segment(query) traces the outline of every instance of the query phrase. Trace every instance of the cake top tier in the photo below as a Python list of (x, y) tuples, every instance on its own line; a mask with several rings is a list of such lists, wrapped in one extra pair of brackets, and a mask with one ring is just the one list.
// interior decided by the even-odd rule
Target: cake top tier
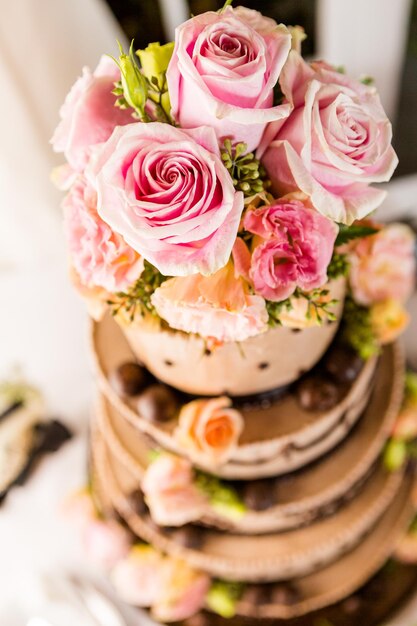
[(370, 185), (389, 180), (398, 161), (391, 144), (391, 127), (372, 81), (352, 78), (323, 61), (306, 62), (302, 55), (303, 29), (280, 24), (256, 11), (239, 6), (233, 9), (229, 0), (221, 10), (194, 16), (176, 29), (175, 41), (164, 45), (153, 43), (143, 50), (120, 51), (118, 59), (103, 56), (93, 73), (87, 67), (73, 86), (61, 110), (61, 120), (52, 139), (54, 150), (64, 153), (68, 163), (54, 172), (58, 184), (69, 190), (63, 205), (73, 279), (96, 315), (109, 306), (119, 319), (134, 325), (140, 315), (157, 320), (163, 327), (204, 337), (209, 349), (224, 342), (241, 342), (266, 332), (269, 326), (282, 325), (298, 329), (333, 321), (338, 315), (327, 281), (344, 275), (358, 305), (371, 309), (368, 334), (360, 338), (361, 348), (392, 338), (405, 324), (402, 304), (410, 292), (413, 274), (412, 235), (406, 227), (395, 225), (385, 230), (364, 218), (380, 205), (386, 193)]

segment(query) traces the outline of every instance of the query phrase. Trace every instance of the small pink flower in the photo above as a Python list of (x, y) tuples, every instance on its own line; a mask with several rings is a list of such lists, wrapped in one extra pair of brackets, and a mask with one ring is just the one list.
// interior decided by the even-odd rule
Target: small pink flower
[(251, 261), (250, 276), (256, 292), (271, 301), (281, 301), (291, 296), (297, 287), (309, 292), (327, 282), (327, 268), (332, 256), (335, 241), (337, 234), (337, 228), (335, 224), (312, 209), (307, 207), (300, 200), (283, 198), (272, 205), (248, 211), (244, 219), (244, 228), (257, 236)]
[(280, 81), (281, 88), (293, 110), (287, 119), (272, 123), (266, 131), (258, 152), (259, 157), (266, 150), (262, 160), (272, 181), (274, 193), (281, 195), (299, 189), (310, 197), (313, 205), (321, 213), (338, 222), (350, 223), (365, 216), (378, 207), (385, 196), (385, 192), (371, 187), (370, 183), (388, 181), (392, 175), (398, 160), (391, 145), (392, 133), (391, 125), (384, 111), (375, 88), (354, 80), (323, 63), (307, 64), (297, 52), (293, 49), (281, 74)]
[(231, 456), (237, 445), (244, 426), (243, 418), (239, 411), (231, 408), (231, 400), (226, 397), (222, 397), (206, 400), (195, 400), (183, 406), (180, 413), (178, 426), (174, 435), (183, 446), (197, 453), (210, 462), (216, 464), (225, 463)]
[(111, 579), (118, 596), (125, 602), (134, 606), (145, 607), (151, 607), (159, 601), (165, 580), (164, 575), (164, 557), (151, 546), (138, 545), (133, 547), (127, 556), (116, 564), (111, 573)]
[(205, 603), (205, 599), (211, 584), (211, 579), (207, 574), (193, 569), (184, 561), (178, 559), (168, 558), (165, 560), (164, 573), (164, 582), (161, 596), (153, 607), (152, 613), (156, 619), (164, 622), (181, 621), (190, 617), (202, 609)]
[(98, 195), (98, 211), (103, 220), (117, 233), (123, 236), (129, 245), (167, 276), (181, 276), (197, 273), (212, 274), (227, 263), (235, 240), (243, 207), (243, 193), (235, 191), (231, 177), (222, 162), (216, 137), (212, 128), (203, 127), (185, 131), (163, 123), (139, 123), (117, 128), (102, 149), (91, 169), (92, 177), (96, 176)]
[(213, 338), (220, 342), (235, 341), (243, 341), (250, 337), (257, 335), (267, 330), (268, 316), (263, 298), (249, 293), (248, 286), (242, 278), (235, 277), (233, 265), (230, 263), (210, 277), (205, 277), (199, 274), (187, 277), (178, 277), (167, 280), (154, 293), (152, 297), (152, 303), (159, 315), (173, 328), (190, 333), (195, 333), (205, 337)]
[(97, 212), (97, 195), (84, 176), (79, 176), (71, 188), (63, 203), (66, 233), (71, 261), (81, 285), (89, 289), (100, 287), (110, 293), (124, 290), (139, 277), (143, 269), (143, 261), (133, 249), (101, 219)]
[(120, 72), (115, 63), (108, 56), (103, 56), (93, 74), (88, 68), (84, 68), (83, 74), (75, 83), (68, 94), (60, 112), (61, 120), (57, 127), (51, 140), (55, 152), (63, 152), (70, 166), (77, 172), (83, 172), (89, 159), (91, 146), (104, 142), (109, 138), (115, 127), (132, 123), (131, 111), (123, 110), (115, 106), (116, 98), (111, 92), (114, 88), (114, 82), (120, 80)]
[(131, 540), (129, 533), (118, 523), (114, 520), (101, 520), (97, 518), (92, 520), (84, 529), (82, 536), (84, 546), (87, 556), (98, 565), (106, 569), (112, 568), (115, 564), (126, 556), (130, 550)]
[(291, 45), (291, 36), (287, 28), (253, 10), (242, 7), (228, 8), (221, 12), (208, 12), (192, 18), (177, 28), (175, 47), (167, 72), (167, 76), (173, 116), (183, 128), (193, 128), (202, 124), (213, 127), (219, 140), (229, 137), (234, 142), (246, 142), (250, 152), (258, 145), (267, 123), (287, 116), (290, 110), (290, 104), (273, 106), (273, 90), (288, 55)]
[(194, 472), (191, 464), (188, 460), (169, 454), (161, 454), (147, 469), (142, 481), (142, 488), (153, 519), (158, 524), (162, 526), (180, 526), (200, 518), (205, 512), (207, 505), (207, 499), (194, 483)]
[(364, 238), (354, 245), (349, 257), (351, 266), (350, 273), (350, 281), (354, 299), (360, 304), (366, 306), (388, 300), (396, 300), (403, 304), (410, 296), (414, 287), (416, 267), (414, 253), (415, 238), (410, 228), (402, 224), (391, 224), (372, 236)]

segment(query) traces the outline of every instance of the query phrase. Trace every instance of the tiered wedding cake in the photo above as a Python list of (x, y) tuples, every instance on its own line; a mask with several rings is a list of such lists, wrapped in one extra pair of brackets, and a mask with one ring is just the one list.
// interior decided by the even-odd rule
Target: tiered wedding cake
[(409, 376), (404, 400), (404, 357), (396, 340), (408, 320), (403, 304), (412, 290), (414, 273), (413, 236), (407, 227), (395, 223), (385, 228), (364, 218), (379, 205), (385, 194), (369, 184), (389, 180), (396, 164), (389, 124), (372, 83), (353, 79), (323, 62), (307, 63), (301, 56), (302, 29), (280, 25), (259, 13), (227, 3), (222, 10), (194, 17), (177, 29), (175, 44), (156, 45), (112, 59), (103, 57), (93, 74), (87, 68), (67, 97), (53, 141), (55, 149), (64, 153), (69, 163), (54, 173), (58, 183), (69, 190), (63, 205), (73, 278), (92, 314), (92, 348), (99, 393), (91, 430), (91, 486), (72, 500), (90, 554), (105, 566), (121, 598), (134, 605), (150, 608), (156, 619), (197, 624), (240, 616), (304, 624), (301, 617), (343, 600), (369, 580), (393, 553), (413, 518), (413, 473), (407, 470), (407, 456), (417, 432), (417, 393), (414, 378)]

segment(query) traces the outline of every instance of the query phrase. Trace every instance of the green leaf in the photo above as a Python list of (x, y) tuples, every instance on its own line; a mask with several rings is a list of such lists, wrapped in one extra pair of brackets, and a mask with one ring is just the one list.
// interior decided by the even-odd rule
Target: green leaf
[(231, 618), (236, 614), (236, 606), (244, 590), (244, 585), (241, 583), (236, 583), (218, 580), (214, 580), (206, 596), (206, 604), (209, 609), (215, 613), (226, 619)]
[(393, 472), (399, 470), (403, 466), (406, 461), (407, 457), (407, 444), (402, 440), (393, 438), (388, 441), (384, 453), (384, 463), (385, 467), (388, 471)]
[(223, 517), (236, 521), (242, 518), (245, 514), (247, 509), (245, 505), (235, 490), (231, 487), (227, 485), (216, 477), (197, 470), (196, 477), (196, 485), (208, 498), (213, 509), (219, 513)]
[(339, 232), (335, 243), (335, 247), (340, 246), (354, 239), (370, 236), (375, 234), (379, 231), (371, 226), (359, 225), (354, 224), (349, 226), (343, 224), (339, 224)]

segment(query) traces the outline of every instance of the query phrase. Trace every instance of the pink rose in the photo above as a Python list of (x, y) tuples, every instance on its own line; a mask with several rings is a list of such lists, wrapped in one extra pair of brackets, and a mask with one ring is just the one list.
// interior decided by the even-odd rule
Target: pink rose
[(111, 573), (111, 579), (118, 596), (125, 602), (132, 605), (142, 607), (151, 607), (159, 600), (164, 582), (164, 557), (151, 546), (137, 545), (132, 548), (128, 556), (123, 560), (116, 564)]
[(211, 584), (211, 579), (206, 573), (192, 569), (184, 560), (170, 558), (165, 559), (164, 576), (164, 582), (161, 595), (158, 601), (153, 607), (152, 613), (155, 618), (162, 622), (181, 621), (186, 619), (195, 614), (203, 608), (205, 604), (205, 600)]
[(195, 400), (183, 406), (180, 413), (178, 425), (174, 435), (181, 445), (199, 454), (210, 463), (219, 464), (229, 460), (238, 443), (239, 438), (244, 428), (244, 421), (240, 412), (232, 408), (232, 401), (226, 397), (220, 397), (207, 400)]
[(161, 455), (152, 463), (148, 467), (142, 481), (142, 488), (153, 519), (158, 524), (162, 526), (180, 526), (200, 518), (205, 512), (207, 505), (206, 497), (194, 484), (194, 474), (192, 466), (188, 460), (166, 453)]
[(222, 342), (233, 341), (242, 341), (267, 330), (268, 315), (263, 297), (249, 294), (248, 285), (242, 279), (235, 277), (233, 263), (228, 263), (226, 266), (211, 276), (205, 277), (199, 274), (187, 277), (178, 277), (167, 280), (153, 294), (151, 300), (159, 316), (169, 323), (170, 327), (190, 333), (195, 333), (205, 337), (210, 337)]
[(396, 300), (403, 303), (411, 296), (414, 287), (416, 266), (414, 255), (415, 237), (410, 228), (403, 224), (391, 224), (372, 236), (362, 239), (354, 246), (349, 256), (350, 264), (350, 281), (354, 299), (360, 304), (366, 306), (387, 300)]
[(102, 520), (97, 518), (92, 520), (84, 529), (82, 534), (83, 544), (88, 558), (107, 570), (111, 568), (128, 554), (131, 544), (131, 539), (130, 535), (126, 529), (114, 520)]
[(121, 109), (115, 106), (116, 98), (111, 92), (114, 88), (114, 82), (120, 80), (120, 72), (115, 63), (108, 56), (103, 56), (93, 74), (88, 68), (84, 68), (83, 74), (75, 83), (68, 94), (60, 112), (61, 120), (57, 127), (51, 140), (55, 152), (63, 152), (71, 167), (78, 172), (84, 171), (90, 155), (90, 148), (95, 145), (107, 140), (116, 126), (132, 123), (132, 116), (130, 111)]
[(79, 176), (64, 200), (63, 205), (66, 233), (71, 261), (78, 279), (82, 286), (90, 289), (100, 287), (110, 293), (123, 290), (138, 279), (143, 269), (143, 261), (135, 251), (98, 216), (97, 209), (97, 195), (83, 176)]
[(332, 256), (338, 230), (335, 224), (312, 209), (305, 207), (300, 200), (283, 198), (272, 205), (248, 211), (244, 219), (244, 228), (255, 235), (256, 246), (252, 254), (250, 276), (256, 292), (271, 301), (281, 301), (292, 295), (297, 287), (305, 291), (310, 291), (321, 286), (327, 282), (327, 268)]
[(379, 206), (385, 196), (385, 192), (370, 187), (369, 183), (389, 180), (397, 164), (397, 157), (391, 145), (392, 129), (381, 104), (375, 88), (354, 80), (322, 63), (308, 65), (296, 51), (292, 51), (281, 75), (280, 81), (281, 89), (294, 108), (286, 120), (274, 123), (267, 129), (258, 153), (260, 156), (267, 147), (263, 162), (273, 183), (273, 190), (281, 195), (299, 189), (311, 197), (312, 204), (321, 213), (336, 221), (350, 224), (356, 219), (363, 217)]
[(101, 217), (139, 253), (166, 275), (184, 275), (196, 273), (212, 274), (227, 263), (236, 236), (243, 207), (243, 193), (235, 191), (231, 177), (221, 161), (218, 144), (213, 129), (206, 127), (186, 131), (161, 123), (135, 123), (128, 126), (117, 128), (104, 146), (91, 172), (97, 176), (98, 198), (98, 211)]
[(214, 128), (219, 139), (230, 137), (233, 142), (246, 142), (249, 151), (253, 150), (259, 143), (267, 123), (287, 116), (290, 110), (289, 103), (273, 107), (273, 90), (291, 48), (291, 36), (287, 28), (255, 11), (240, 7), (233, 9), (229, 7), (220, 13), (208, 12), (192, 18), (177, 28), (175, 47), (167, 72), (167, 77), (173, 116), (182, 127), (191, 128), (204, 124)]

